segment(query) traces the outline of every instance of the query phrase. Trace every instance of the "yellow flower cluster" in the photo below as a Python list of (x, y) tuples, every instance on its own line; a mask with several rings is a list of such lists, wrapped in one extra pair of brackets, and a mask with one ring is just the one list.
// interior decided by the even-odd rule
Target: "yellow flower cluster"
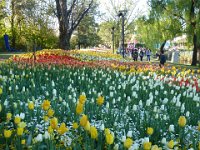
[(76, 112), (79, 116), (83, 111), (84, 105), (86, 101), (86, 96), (83, 94), (79, 96), (79, 100), (76, 107)]

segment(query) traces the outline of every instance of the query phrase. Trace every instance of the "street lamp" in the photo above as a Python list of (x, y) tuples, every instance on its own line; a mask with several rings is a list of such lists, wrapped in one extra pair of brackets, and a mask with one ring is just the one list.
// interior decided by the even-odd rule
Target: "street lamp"
[(113, 55), (114, 53), (114, 33), (115, 27), (112, 27), (112, 32), (111, 30), (112, 36), (112, 40), (113, 44), (112, 49), (113, 47)]
[(125, 10), (121, 10), (120, 12), (119, 10), (118, 17), (122, 17), (122, 25), (121, 38), (121, 45), (122, 43), (121, 47), (122, 47), (123, 59), (125, 56), (125, 52), (124, 39), (124, 19), (126, 18), (124, 18), (126, 14), (127, 11)]

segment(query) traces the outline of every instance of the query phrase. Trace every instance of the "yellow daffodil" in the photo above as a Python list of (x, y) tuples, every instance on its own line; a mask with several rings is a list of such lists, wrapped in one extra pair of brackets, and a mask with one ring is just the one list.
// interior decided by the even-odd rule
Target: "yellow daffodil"
[(152, 135), (154, 131), (155, 130), (151, 127), (148, 127), (147, 129), (147, 133), (148, 135)]
[(60, 127), (57, 129), (58, 133), (62, 135), (66, 132), (68, 131), (68, 129), (65, 124), (66, 123), (61, 123)]
[(50, 101), (48, 100), (44, 100), (42, 104), (42, 106), (43, 110), (47, 111), (50, 107)]
[(184, 127), (186, 124), (186, 120), (185, 116), (180, 116), (178, 120), (178, 124), (180, 127)]
[(93, 139), (97, 139), (98, 135), (98, 132), (96, 128), (97, 127), (91, 126), (90, 130), (91, 138)]
[(100, 107), (104, 102), (104, 97), (103, 96), (99, 96), (97, 99), (97, 103)]
[(133, 141), (131, 138), (127, 138), (124, 142), (124, 147), (128, 149), (132, 146), (133, 142)]
[(55, 117), (50, 120), (50, 124), (52, 128), (53, 129), (57, 129), (58, 127), (58, 119)]
[(10, 137), (12, 133), (12, 131), (10, 130), (4, 130), (4, 137), (6, 138), (10, 138)]
[(48, 117), (53, 117), (54, 113), (54, 110), (53, 109), (49, 109), (47, 113)]

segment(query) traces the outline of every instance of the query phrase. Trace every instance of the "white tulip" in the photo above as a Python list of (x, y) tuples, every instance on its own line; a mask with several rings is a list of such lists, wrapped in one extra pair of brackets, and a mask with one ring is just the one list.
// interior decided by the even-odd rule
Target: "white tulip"
[(114, 150), (118, 150), (119, 149), (119, 145), (117, 144), (115, 144), (114, 149)]
[(127, 136), (128, 137), (132, 137), (132, 131), (128, 131)]
[(42, 134), (38, 134), (36, 138), (37, 143), (38, 142), (42, 142), (43, 138), (42, 139)]
[(166, 138), (162, 138), (161, 142), (162, 144), (166, 144), (167, 142)]
[(20, 113), (20, 118), (23, 119), (25, 118), (25, 113)]
[(190, 116), (190, 112), (188, 110), (186, 113), (186, 117), (189, 117)]
[(50, 135), (47, 130), (46, 132), (45, 130), (44, 137), (46, 139), (50, 139)]
[(126, 136), (122, 136), (121, 142), (122, 141), (123, 143), (126, 139)]
[(103, 123), (102, 125), (101, 123), (100, 130), (104, 131), (105, 127)]
[(169, 131), (172, 132), (174, 132), (175, 128), (174, 130), (174, 125), (170, 125), (169, 127)]

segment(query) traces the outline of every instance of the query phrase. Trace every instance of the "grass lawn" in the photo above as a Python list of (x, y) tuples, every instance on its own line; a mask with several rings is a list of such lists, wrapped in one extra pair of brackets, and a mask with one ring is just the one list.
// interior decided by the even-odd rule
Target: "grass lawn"
[(0, 52), (0, 59), (7, 59), (14, 55), (17, 55), (25, 53), (23, 52)]

